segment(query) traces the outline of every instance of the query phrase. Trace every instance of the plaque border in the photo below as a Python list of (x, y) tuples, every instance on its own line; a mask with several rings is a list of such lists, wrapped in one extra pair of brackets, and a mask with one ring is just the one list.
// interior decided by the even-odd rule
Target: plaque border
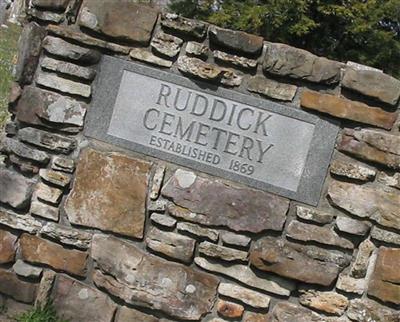
[[(85, 120), (84, 135), (102, 141), (160, 159), (212, 175), (244, 184), (248, 186), (272, 193), (314, 206), (318, 205), (339, 130), (338, 122), (300, 110), (296, 108), (280, 104), (273, 101), (252, 96), (236, 91), (182, 76), (175, 70), (165, 71), (134, 62), (106, 55), (103, 55), (101, 61), (98, 65), (96, 78), (93, 84), (93, 96)], [(186, 87), (212, 95), (240, 102), (258, 108), (314, 124), (315, 128), (302, 174), (300, 180), (297, 191), (290, 190), (216, 168), (194, 160), (190, 160), (107, 134), (124, 70), (137, 73)]]

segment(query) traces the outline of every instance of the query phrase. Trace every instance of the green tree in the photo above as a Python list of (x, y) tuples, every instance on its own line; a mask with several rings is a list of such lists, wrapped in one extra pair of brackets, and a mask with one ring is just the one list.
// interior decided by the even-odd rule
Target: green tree
[(319, 55), (342, 61), (350, 60), (379, 68), (398, 77), (400, 76), (400, 0), (172, 0), (170, 9), (187, 17), (204, 20), (222, 27), (245, 31), (263, 36), (266, 40), (285, 43), (308, 50)]

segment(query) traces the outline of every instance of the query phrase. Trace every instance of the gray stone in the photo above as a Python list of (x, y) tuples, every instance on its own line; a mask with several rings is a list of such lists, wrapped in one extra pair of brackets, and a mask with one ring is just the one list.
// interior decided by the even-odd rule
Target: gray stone
[(100, 59), (101, 55), (98, 51), (78, 46), (65, 41), (63, 39), (51, 36), (47, 36), (43, 42), (43, 47), (47, 52), (56, 56), (73, 60), (85, 64), (96, 64)]
[(65, 15), (63, 14), (58, 13), (54, 12), (37, 10), (36, 8), (32, 8), (28, 10), (28, 15), (42, 21), (48, 22), (52, 22), (57, 24), (62, 22), (65, 18)]
[(43, 307), (47, 304), (48, 304), (50, 300), (50, 296), (54, 282), (56, 275), (57, 274), (50, 270), (45, 270), (43, 273), (38, 289), (35, 301), (35, 307)]
[(151, 46), (154, 50), (160, 54), (173, 58), (174, 57), (180, 52), (181, 47), (183, 43), (183, 40), (179, 38), (165, 33), (161, 31), (155, 35), (151, 41)]
[(152, 222), (153, 222), (161, 226), (169, 228), (174, 228), (176, 224), (177, 221), (173, 218), (165, 214), (153, 213), (150, 218)]
[(210, 52), (210, 48), (205, 45), (204, 44), (192, 41), (189, 41), (186, 46), (185, 53), (186, 51), (186, 54), (203, 57), (207, 56)]
[(19, 279), (15, 273), (9, 272), (2, 269), (0, 271), (0, 292), (11, 297), (16, 300), (20, 302), (27, 303), (33, 303), (37, 289), (37, 285), (32, 283), (26, 282)]
[(343, 64), (341, 63), (316, 56), (307, 51), (283, 44), (275, 43), (266, 43), (266, 53), (263, 66), (263, 70), (274, 75), (290, 77), (297, 79), (302, 79), (313, 82), (329, 84), (339, 83), (340, 77), (340, 71)]
[(29, 233), (34, 234), (38, 231), (39, 231), (42, 226), (42, 224), (31, 216), (23, 215), (12, 214), (8, 212), (2, 211), (0, 211), (0, 224), (17, 230), (24, 231)]
[(162, 194), (171, 199), (177, 204), (187, 209), (172, 207), (168, 207), (171, 215), (204, 225), (221, 226), (228, 227), (236, 231), (260, 232), (269, 229), (278, 231), (282, 230), (289, 204), (286, 199), (270, 194), (250, 189), (231, 186), (217, 180), (212, 180), (196, 176), (195, 173), (178, 170), (163, 187)]
[(69, 173), (73, 173), (75, 168), (75, 164), (74, 160), (59, 156), (55, 156), (52, 161), (52, 162), (51, 166), (53, 170), (66, 172)]
[(257, 60), (251, 59), (245, 57), (234, 55), (229, 54), (218, 50), (214, 50), (213, 53), (214, 58), (217, 60), (223, 61), (223, 62), (232, 64), (240, 67), (252, 69), (256, 68), (258, 63)]
[(26, 263), (19, 259), (18, 259), (14, 265), (13, 266), (13, 270), (17, 275), (22, 276), (28, 278), (38, 278), (41, 276), (43, 269), (38, 267), (33, 266)]
[(198, 21), (185, 18), (173, 13), (166, 13), (162, 14), (161, 21), (161, 25), (165, 28), (169, 29), (198, 38), (202, 38), (206, 35), (207, 26), (205, 23)]
[(354, 247), (353, 243), (348, 240), (337, 235), (335, 231), (330, 228), (307, 224), (296, 221), (292, 221), (289, 225), (287, 229), (287, 236), (294, 239), (302, 241), (312, 241), (327, 245), (335, 246), (347, 249), (353, 249)]
[(154, 201), (152, 199), (147, 205), (147, 210), (153, 212), (164, 212), (166, 211), (167, 203), (169, 202), (163, 199), (159, 199)]
[(334, 292), (322, 292), (311, 290), (303, 292), (298, 301), (303, 305), (310, 308), (325, 312), (326, 313), (340, 316), (343, 315), (348, 306), (349, 302), (347, 298), (344, 296)]
[(185, 263), (191, 263), (193, 257), (196, 241), (188, 237), (184, 236), (171, 232), (165, 232), (153, 227), (148, 233), (146, 237), (146, 245), (149, 249)]
[(247, 88), (250, 92), (254, 92), (275, 99), (285, 101), (292, 101), (297, 91), (297, 86), (289, 84), (280, 83), (271, 79), (268, 79), (262, 76), (255, 76), (250, 78), (248, 84), (248, 88)]
[(48, 154), (42, 151), (36, 150), (25, 144), (16, 140), (5, 137), (1, 143), (2, 145), (2, 151), (9, 153), (13, 153), (18, 156), (26, 159), (34, 161), (42, 165), (46, 165), (49, 162), (50, 158)]
[(199, 244), (198, 250), (200, 254), (230, 262), (233, 261), (247, 262), (248, 253), (247, 252), (234, 249), (204, 241)]
[(88, 249), (90, 246), (92, 238), (92, 234), (79, 230), (53, 223), (47, 223), (40, 229), (40, 234), (49, 237), (62, 243), (63, 244), (75, 247), (81, 249)]
[(41, 182), (36, 185), (34, 193), (34, 198), (36, 198), (40, 200), (41, 201), (47, 202), (54, 205), (58, 205), (61, 199), (63, 192), (61, 189), (55, 188)]
[(253, 55), (259, 54), (261, 52), (263, 45), (263, 38), (255, 35), (250, 34), (240, 31), (236, 31), (220, 28), (212, 25), (209, 29), (209, 33), (210, 41), (215, 44), (246, 54)]
[(337, 289), (347, 293), (353, 293), (361, 295), (363, 294), (366, 288), (366, 284), (365, 279), (357, 279), (343, 273), (341, 274), (340, 274), (336, 284)]
[(331, 285), (333, 281), (337, 278), (339, 271), (339, 267), (335, 264), (321, 261), (310, 258), (303, 253), (297, 250), (283, 240), (271, 237), (266, 237), (256, 241), (250, 253), (250, 263), (259, 269), (268, 272), (272, 272), (281, 276), (297, 280), (302, 282), (327, 286)]
[(56, 60), (49, 57), (45, 57), (42, 61), (41, 64), (42, 69), (44, 69), (76, 77), (87, 80), (93, 80), (96, 74), (96, 72), (94, 69), (77, 65), (72, 63)]
[(163, 67), (167, 67), (168, 68), (172, 66), (172, 61), (161, 58), (158, 57), (148, 51), (144, 49), (139, 48), (135, 48), (130, 51), (130, 57), (137, 60), (146, 62), (151, 64), (156, 65)]
[(93, 277), (96, 285), (104, 288), (109, 292), (128, 303), (161, 311), (174, 318), (188, 320), (199, 320), (203, 316), (211, 311), (215, 300), (218, 283), (217, 278), (177, 263), (172, 263), (160, 258), (147, 254), (132, 244), (120, 240), (114, 237), (95, 235), (92, 244), (92, 256), (101, 270), (109, 275), (105, 275), (96, 269)]
[(384, 73), (371, 70), (357, 70), (349, 67), (345, 69), (342, 81), (342, 86), (362, 94), (392, 105), (396, 105), (400, 96), (400, 81)]
[(118, 312), (115, 319), (115, 322), (127, 322), (131, 321), (132, 322), (136, 321), (145, 322), (158, 322), (163, 321), (151, 315), (149, 315), (135, 309), (123, 306), (119, 308)]
[(67, 154), (74, 150), (77, 144), (76, 140), (68, 137), (55, 134), (45, 131), (30, 127), (22, 128), (18, 133), (18, 138), (22, 141), (33, 145), (42, 148), (50, 150), (55, 152)]
[(331, 164), (330, 168), (330, 172), (335, 175), (349, 178), (350, 179), (354, 179), (362, 181), (370, 181), (374, 179), (376, 175), (376, 170), (373, 169), (362, 164), (355, 163), (353, 160), (349, 161), (338, 160), (334, 160)]
[(70, 125), (82, 127), (83, 125), (84, 119), (86, 112), (86, 107), (83, 106), (83, 104), (69, 98), (63, 96), (59, 96), (57, 100), (47, 106), (47, 108), (41, 116), (41, 118), (45, 119), (50, 122)]
[(372, 322), (398, 322), (400, 319), (400, 312), (397, 310), (393, 310), (377, 303), (369, 299), (365, 298), (366, 299), (354, 299), (350, 300), (349, 308), (346, 313), (347, 315), (352, 321), (363, 322), (371, 321)]
[(391, 191), (387, 192), (379, 189), (366, 186), (361, 186), (343, 182), (332, 182), (328, 191), (328, 195), (333, 204), (345, 210), (358, 217), (372, 220), (383, 226), (398, 229), (400, 229), (400, 194)]
[(350, 274), (355, 278), (364, 278), (366, 275), (368, 267), (369, 260), (371, 255), (375, 248), (374, 244), (368, 239), (367, 239), (360, 244), (358, 248), (358, 252), (354, 262), (353, 263), (351, 267)]
[(177, 230), (180, 232), (188, 233), (193, 236), (202, 239), (210, 240), (211, 241), (216, 242), (218, 241), (219, 233), (217, 230), (206, 228), (204, 228), (195, 224), (189, 223), (180, 222), (177, 226)]
[(334, 218), (334, 215), (324, 211), (322, 211), (318, 209), (313, 208), (309, 208), (302, 206), (297, 206), (296, 209), (296, 214), (298, 218), (309, 221), (321, 224), (327, 224), (332, 222)]
[[(36, 162), (22, 158), (14, 154), (10, 154), (8, 159), (9, 159), (10, 164), (11, 163), (24, 174), (32, 175), (33, 174), (37, 174), (39, 171), (39, 166)], [(3, 157), (5, 161), (5, 156), (3, 156)], [(4, 165), (5, 167), (5, 164), (3, 160)]]
[(20, 37), (18, 52), (18, 58), (15, 69), (15, 77), (16, 81), (22, 85), (31, 83), (37, 66), (41, 50), (42, 41), (46, 34), (45, 29), (34, 22), (32, 22), (26, 25), (25, 25)]
[(250, 306), (254, 308), (268, 309), (270, 302), (271, 298), (266, 295), (234, 284), (226, 283), (220, 283), (218, 289), (218, 293), (223, 296), (233, 299), (242, 303)]
[(61, 172), (48, 169), (41, 169), (39, 172), (40, 177), (45, 181), (52, 184), (62, 188), (64, 188), (68, 186), (71, 180), (71, 176), (67, 174)]
[(222, 232), (221, 235), (221, 239), (224, 245), (236, 246), (243, 247), (248, 247), (250, 244), (251, 240), (252, 239), (246, 236), (237, 234), (230, 232)]
[(27, 178), (16, 172), (0, 167), (0, 202), (9, 205), (14, 208), (18, 209), (22, 209), (28, 205), (33, 192), (33, 188), (35, 181)]
[(56, 207), (51, 206), (41, 202), (37, 200), (32, 200), (30, 209), (30, 213), (35, 216), (38, 216), (47, 219), (55, 221), (59, 221), (59, 209)]
[(400, 245), (400, 234), (395, 233), (387, 230), (382, 229), (376, 226), (374, 226), (371, 231), (371, 237), (375, 240), (381, 241), (387, 243), (396, 245)]
[(254, 288), (275, 294), (288, 297), (293, 289), (295, 285), (288, 281), (275, 276), (263, 277), (259, 277), (252, 270), (249, 266), (238, 264), (226, 266), (219, 263), (212, 262), (204, 258), (196, 257), (194, 260), (197, 265), (205, 270), (215, 273), (218, 273), (238, 281), (244, 284)]
[(400, 189), (400, 173), (396, 173), (392, 175), (390, 175), (384, 172), (380, 172), (378, 176), (377, 181), (390, 187), (394, 187), (395, 188)]
[(44, 9), (57, 10), (65, 10), (70, 0), (32, 0), (32, 5), (36, 7), (39, 7)]
[(158, 165), (156, 168), (156, 169), (153, 176), (152, 185), (150, 193), (150, 199), (155, 200), (159, 197), (159, 195), (163, 181), (165, 173), (165, 166), (163, 165)]
[(293, 321), (300, 322), (323, 322), (322, 317), (318, 314), (310, 310), (295, 304), (287, 302), (278, 302), (274, 307), (272, 311), (269, 316), (268, 322), (295, 322)]
[(361, 236), (365, 236), (370, 229), (371, 228), (371, 224), (369, 222), (356, 220), (348, 217), (342, 216), (338, 216), (335, 222), (335, 224), (336, 228), (340, 231), (346, 233)]
[(68, 79), (62, 78), (56, 75), (56, 74), (41, 72), (38, 76), (36, 80), (37, 84), (41, 85), (48, 88), (53, 89), (68, 94), (80, 96), (88, 99), (91, 95), (91, 87), (88, 85), (76, 82)]

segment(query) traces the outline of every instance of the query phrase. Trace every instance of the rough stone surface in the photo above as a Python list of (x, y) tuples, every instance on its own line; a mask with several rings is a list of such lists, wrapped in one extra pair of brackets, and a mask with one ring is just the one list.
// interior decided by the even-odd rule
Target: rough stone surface
[(26, 215), (21, 215), (13, 214), (6, 212), (0, 210), (0, 224), (17, 230), (23, 231), (34, 234), (35, 233), (42, 227), (42, 224), (38, 221), (31, 217)]
[(339, 271), (339, 267), (335, 264), (327, 262), (324, 262), (313, 259), (298, 251), (282, 240), (270, 237), (265, 237), (265, 238), (258, 240), (254, 245), (250, 253), (250, 263), (261, 270), (275, 273), (281, 276), (308, 283), (317, 284), (327, 286), (331, 285), (338, 275)]
[(147, 51), (143, 49), (139, 48), (135, 48), (130, 51), (130, 56), (131, 58), (146, 62), (151, 64), (156, 65), (163, 67), (167, 67), (168, 68), (172, 66), (172, 61), (168, 60), (158, 57)]
[(186, 51), (186, 54), (203, 57), (207, 56), (210, 52), (210, 48), (205, 45), (204, 44), (192, 41), (189, 41), (186, 46), (185, 53)]
[(90, 68), (77, 65), (72, 63), (64, 62), (47, 57), (45, 57), (41, 63), (41, 67), (44, 69), (64, 74), (76, 77), (87, 80), (93, 80), (96, 74), (95, 70)]
[(5, 264), (10, 263), (14, 261), (17, 248), (17, 236), (14, 235), (9, 232), (4, 230), (0, 230), (0, 264)]
[(209, 33), (210, 41), (215, 44), (246, 54), (254, 55), (260, 53), (263, 46), (263, 38), (258, 36), (252, 35), (244, 32), (225, 29), (214, 26), (209, 28)]
[(39, 234), (49, 237), (62, 243), (71, 246), (82, 249), (87, 249), (90, 247), (92, 236), (92, 234), (79, 230), (53, 223), (46, 223), (41, 229)]
[(15, 77), (16, 81), (22, 85), (31, 83), (37, 66), (41, 50), (42, 41), (46, 34), (46, 30), (34, 22), (31, 22), (25, 26), (22, 32), (20, 39), (18, 51), (18, 59), (16, 64), (15, 73)]
[(355, 235), (361, 236), (365, 236), (370, 229), (371, 225), (369, 222), (365, 221), (361, 221), (347, 217), (343, 216), (338, 216), (335, 222), (335, 224), (337, 229), (342, 232)]
[(69, 173), (73, 173), (75, 169), (75, 164), (74, 160), (67, 158), (59, 156), (55, 156), (53, 159), (52, 164), (51, 166), (53, 170), (61, 171)]
[(339, 316), (343, 314), (348, 306), (349, 302), (347, 298), (344, 296), (334, 292), (320, 292), (318, 291), (310, 290), (306, 291), (300, 296), (299, 301), (304, 306), (314, 309)]
[(162, 311), (173, 317), (189, 320), (198, 320), (211, 310), (216, 296), (218, 281), (216, 277), (196, 271), (191, 268), (176, 263), (172, 263), (145, 253), (131, 244), (124, 242), (113, 237), (108, 237), (95, 234), (92, 245), (92, 256), (101, 270), (110, 275), (104, 275), (99, 271), (95, 271), (94, 280), (97, 285), (106, 289), (112, 294), (122, 299), (126, 302)]
[(363, 181), (370, 181), (374, 179), (376, 175), (376, 170), (359, 163), (354, 162), (353, 160), (349, 161), (339, 160), (339, 159), (333, 161), (330, 166), (330, 172), (335, 175), (352, 179)]
[(35, 301), (35, 307), (42, 307), (47, 304), (50, 300), (50, 296), (54, 282), (56, 275), (57, 274), (50, 270), (45, 270), (43, 273), (38, 289)]
[(277, 100), (288, 101), (292, 101), (297, 91), (297, 86), (289, 84), (280, 83), (276, 81), (266, 78), (262, 76), (254, 76), (249, 79), (248, 86), (248, 91), (261, 94), (265, 96), (270, 97)]
[[(48, 154), (42, 151), (39, 151), (30, 147), (27, 145), (14, 139), (6, 137), (1, 143), (2, 145), (1, 150), (9, 154), (13, 152), (16, 156), (33, 161), (42, 165), (46, 165), (49, 162), (50, 158)], [(21, 158), (16, 158), (19, 160)]]
[(320, 315), (312, 311), (295, 304), (287, 302), (280, 302), (276, 304), (271, 313), (268, 322), (295, 322), (293, 321), (300, 322), (322, 322)]
[(216, 242), (218, 241), (219, 233), (217, 230), (206, 228), (204, 228), (195, 224), (179, 222), (177, 226), (178, 231), (181, 232), (187, 233), (195, 237), (202, 239), (210, 240), (211, 241)]
[(161, 226), (169, 228), (174, 228), (176, 225), (177, 221), (173, 218), (165, 214), (153, 213), (150, 218), (152, 222), (153, 222)]
[(217, 312), (222, 316), (228, 318), (241, 318), (243, 314), (244, 310), (244, 308), (242, 305), (220, 299), (217, 303)]
[(9, 205), (14, 208), (19, 209), (26, 207), (29, 203), (32, 194), (35, 181), (31, 179), (25, 177), (16, 172), (10, 170), (6, 168), (0, 167), (0, 202)]
[(54, 306), (58, 314), (71, 321), (90, 322), (111, 322), (116, 309), (116, 305), (105, 294), (94, 288), (65, 276), (59, 275), (56, 279), (54, 286), (53, 297)]
[(164, 28), (168, 29), (197, 38), (202, 38), (205, 36), (207, 29), (207, 25), (202, 22), (184, 18), (176, 14), (170, 13), (162, 14), (161, 20), (161, 24)]
[(229, 54), (222, 51), (217, 50), (213, 50), (213, 55), (215, 59), (223, 62), (232, 64), (239, 67), (252, 69), (256, 68), (258, 63), (257, 60), (251, 59), (245, 57), (234, 55)]
[(234, 249), (204, 241), (200, 244), (198, 249), (200, 254), (206, 255), (206, 256), (219, 259), (230, 262), (233, 261), (237, 261), (246, 262), (248, 256), (247, 252)]
[(104, 153), (90, 149), (86, 149), (81, 154), (73, 189), (66, 202), (64, 208), (71, 223), (110, 231), (127, 236), (142, 238), (145, 219), (145, 204), (150, 168), (150, 163), (132, 158), (118, 153)]
[(268, 315), (260, 313), (249, 312), (245, 312), (244, 316), (243, 317), (243, 322), (269, 322), (269, 318)]
[(151, 201), (147, 204), (147, 210), (151, 212), (165, 212), (167, 207), (168, 201), (164, 199), (157, 199), (159, 200)]
[(297, 217), (304, 220), (321, 224), (327, 224), (332, 222), (334, 218), (334, 215), (327, 212), (316, 209), (309, 208), (302, 206), (297, 206), (296, 209), (296, 213)]
[(37, 285), (20, 280), (15, 273), (9, 272), (4, 270), (0, 270), (0, 292), (9, 296), (18, 301), (26, 303), (32, 303), (35, 297), (37, 289)]
[(314, 110), (340, 118), (377, 126), (390, 130), (397, 118), (398, 112), (387, 112), (382, 109), (377, 107), (373, 107), (363, 103), (342, 98), (334, 95), (324, 94), (313, 91), (304, 91), (301, 98), (301, 106), (304, 108)]
[(9, 156), (9, 160), (21, 173), (30, 175), (35, 174), (33, 175), (38, 174), (40, 168), (39, 168), (38, 164), (33, 161), (24, 159), (17, 156), (18, 155), (10, 154)]
[(165, 255), (171, 258), (181, 261), (185, 263), (190, 263), (192, 259), (196, 242), (192, 239), (188, 237), (178, 234), (171, 232), (164, 232), (154, 227), (147, 233), (146, 240), (146, 244), (148, 248), (154, 251)]
[(395, 245), (400, 245), (400, 234), (395, 233), (387, 230), (382, 229), (376, 226), (374, 226), (371, 231), (371, 235), (372, 239)]
[(358, 278), (364, 278), (366, 275), (368, 267), (369, 259), (371, 255), (375, 248), (374, 244), (368, 239), (359, 244), (358, 251), (356, 258), (351, 267), (351, 271), (350, 272), (353, 277)]
[(342, 86), (362, 94), (392, 105), (396, 105), (400, 96), (400, 81), (386, 74), (380, 72), (368, 70), (356, 70), (352, 68), (346, 68), (342, 82)]
[(13, 270), (17, 275), (29, 278), (39, 278), (42, 273), (43, 269), (41, 268), (35, 267), (26, 263), (19, 259), (18, 259), (14, 265), (13, 266)]
[(36, 8), (32, 8), (27, 10), (28, 15), (42, 21), (47, 22), (52, 22), (58, 24), (62, 22), (65, 18), (65, 15), (63, 14), (58, 13), (54, 12), (37, 10)]
[(61, 172), (47, 169), (41, 169), (39, 172), (40, 177), (45, 181), (49, 183), (53, 184), (59, 187), (64, 188), (68, 186), (71, 180), (71, 176)]
[(174, 57), (180, 52), (181, 47), (183, 43), (183, 40), (179, 38), (165, 33), (161, 31), (155, 35), (151, 41), (151, 47), (157, 52), (162, 55), (173, 58)]
[(20, 239), (21, 255), (23, 260), (35, 264), (45, 264), (57, 270), (64, 271), (77, 276), (84, 276), (86, 272), (87, 253), (75, 250), (68, 250), (59, 245), (32, 235), (23, 234)]
[(263, 192), (245, 188), (239, 188), (228, 185), (218, 180), (212, 180), (196, 176), (194, 173), (181, 170), (178, 170), (163, 187), (162, 194), (171, 199), (177, 204), (190, 210), (189, 212), (178, 209), (171, 214), (200, 224), (216, 226), (224, 226), (236, 231), (244, 231), (257, 233), (268, 229), (278, 231), (282, 230), (289, 204), (287, 199)]
[(377, 163), (393, 169), (400, 169), (400, 137), (375, 130), (365, 129), (359, 130), (345, 130), (341, 141), (338, 146), (339, 150), (350, 154), (361, 159)]
[(340, 71), (342, 64), (328, 59), (316, 56), (307, 51), (289, 46), (284, 44), (274, 43), (266, 43), (266, 53), (263, 65), (264, 71), (276, 75), (289, 77), (297, 79), (302, 79), (313, 82), (331, 84), (339, 82), (340, 78)]
[(50, 73), (41, 72), (38, 76), (37, 81), (36, 79), (37, 84), (41, 85), (47, 88), (54, 89), (61, 92), (68, 94), (75, 95), (87, 98), (91, 96), (91, 87), (88, 85), (73, 81), (68, 79), (62, 78), (54, 74)]
[(243, 265), (238, 264), (234, 265), (227, 266), (214, 262), (208, 261), (207, 259), (199, 257), (195, 257), (195, 262), (198, 266), (208, 271), (221, 274), (231, 278), (249, 286), (265, 291), (279, 295), (284, 296), (289, 296), (294, 285), (286, 280), (281, 279), (277, 277), (260, 278), (252, 271), (250, 267)]
[(251, 240), (252, 239), (246, 236), (237, 234), (230, 232), (224, 232), (222, 233), (221, 234), (221, 239), (224, 245), (232, 246), (247, 247), (250, 245)]
[(32, 5), (36, 6), (34, 7), (39, 7), (44, 9), (57, 10), (65, 10), (70, 0), (32, 0)]
[(153, 178), (152, 183), (150, 194), (150, 199), (152, 200), (156, 200), (159, 196), (159, 195), (164, 178), (165, 172), (166, 167), (163, 165), (158, 165), (156, 168)]
[(41, 217), (47, 219), (55, 221), (59, 221), (59, 209), (56, 207), (51, 206), (41, 202), (37, 200), (32, 200), (30, 209), (30, 213), (33, 215)]
[(374, 270), (371, 277), (368, 288), (368, 294), (383, 301), (399, 305), (400, 303), (400, 272), (397, 265), (400, 263), (400, 249), (381, 247), (379, 250)]
[(43, 42), (43, 48), (49, 53), (56, 56), (76, 61), (86, 65), (94, 64), (98, 63), (100, 59), (101, 55), (97, 50), (90, 49), (78, 46), (70, 43), (60, 38), (55, 37), (51, 36), (47, 36)]
[(380, 172), (380, 173), (377, 179), (378, 181), (379, 182), (391, 187), (393, 187), (399, 189), (400, 189), (400, 173), (396, 173), (392, 175), (390, 175), (384, 172)]
[(112, 2), (105, 0), (101, 0), (95, 1), (85, 0), (82, 5), (78, 21), (79, 25), (118, 40), (132, 43), (133, 42), (147, 45), (151, 37), (152, 32), (158, 16), (158, 12), (150, 7), (137, 4), (131, 2), (127, 2), (122, 6), (117, 2)]
[(370, 321), (377, 322), (398, 322), (400, 319), (400, 312), (396, 310), (392, 310), (381, 305), (371, 300), (364, 298), (366, 299), (354, 299), (350, 301), (349, 307), (346, 313), (349, 318), (353, 321), (362, 322)]
[(161, 320), (153, 316), (143, 313), (142, 312), (132, 308), (130, 308), (123, 306), (124, 307), (120, 307), (116, 316), (115, 322), (132, 322), (136, 321), (145, 322), (158, 322)]
[(238, 301), (244, 304), (246, 304), (254, 308), (267, 309), (270, 303), (270, 297), (266, 295), (237, 285), (226, 283), (221, 283), (218, 288), (218, 293), (224, 296)]
[(332, 203), (356, 216), (373, 220), (383, 226), (394, 228), (400, 230), (400, 194), (392, 192), (387, 192), (374, 188), (365, 186), (361, 186), (343, 182), (335, 182), (337, 181), (331, 183), (328, 193)]
[(352, 293), (361, 295), (363, 294), (365, 289), (366, 289), (366, 284), (365, 279), (357, 279), (343, 273), (339, 275), (336, 286), (337, 289), (347, 293)]
[(307, 242), (308, 241), (313, 241), (322, 244), (335, 246), (347, 249), (353, 249), (354, 247), (353, 243), (348, 240), (344, 238), (339, 236), (335, 231), (330, 228), (307, 224), (297, 221), (292, 221), (289, 225), (287, 229), (287, 236), (294, 239)]
[(36, 198), (41, 201), (47, 202), (53, 205), (58, 205), (61, 199), (63, 192), (63, 191), (57, 188), (55, 188), (41, 182), (36, 185), (34, 193), (34, 198)]

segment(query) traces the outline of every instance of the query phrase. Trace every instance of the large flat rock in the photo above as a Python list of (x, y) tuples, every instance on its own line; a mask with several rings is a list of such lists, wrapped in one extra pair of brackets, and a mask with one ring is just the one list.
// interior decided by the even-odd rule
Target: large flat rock
[(151, 164), (141, 160), (134, 159), (118, 153), (104, 153), (92, 149), (88, 149), (82, 152), (77, 169), (76, 179), (74, 183), (72, 192), (66, 201), (65, 210), (71, 223), (113, 232), (130, 237), (142, 238), (145, 219), (145, 203)]
[(183, 265), (169, 262), (163, 259), (145, 253), (132, 244), (120, 240), (116, 238), (98, 234), (93, 237), (92, 246), (92, 256), (101, 271), (96, 271), (93, 277), (97, 286), (104, 288), (109, 292), (128, 303), (159, 310), (175, 318), (187, 320), (198, 320), (212, 309), (215, 299), (219, 282), (217, 278), (208, 274), (199, 272)]
[[(236, 231), (241, 231), (257, 233), (266, 230), (270, 230), (281, 231), (286, 220), (286, 214), (288, 209), (289, 203), (287, 199), (268, 193), (246, 188), (235, 187), (221, 181), (199, 177), (194, 173), (181, 170), (177, 170), (164, 186), (161, 193), (166, 197), (171, 199), (176, 204), (187, 209), (193, 213), (185, 218), (190, 221), (211, 226), (224, 226)], [(175, 215), (180, 216), (179, 211)]]

